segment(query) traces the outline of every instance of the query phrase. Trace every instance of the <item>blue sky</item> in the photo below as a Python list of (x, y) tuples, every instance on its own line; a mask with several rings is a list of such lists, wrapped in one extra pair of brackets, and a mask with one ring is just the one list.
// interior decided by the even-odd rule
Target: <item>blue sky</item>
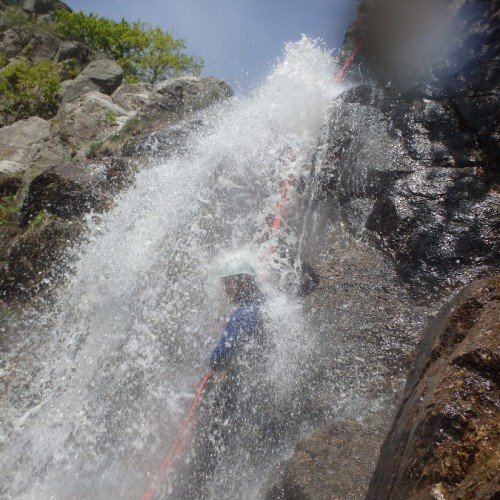
[(303, 33), (313, 38), (321, 38), (331, 50), (340, 47), (347, 27), (355, 14), (356, 0), (141, 0), (64, 0), (74, 10), (81, 10), (116, 19), (125, 18), (130, 21), (139, 19), (161, 27), (186, 40), (188, 53), (201, 56), (206, 63), (202, 75), (222, 78), (232, 85), (235, 91), (245, 93), (265, 77), (280, 56), (285, 42), (298, 40)]

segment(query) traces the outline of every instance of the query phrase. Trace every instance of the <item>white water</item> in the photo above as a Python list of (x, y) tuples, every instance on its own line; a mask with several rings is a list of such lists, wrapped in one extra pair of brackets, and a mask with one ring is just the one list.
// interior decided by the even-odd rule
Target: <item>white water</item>
[[(262, 373), (256, 375), (273, 399), (264, 403), (255, 395), (255, 412), (293, 412), (296, 391), (313, 348), (301, 302), (283, 292), (275, 270), (287, 267), (268, 249), (272, 241), (262, 242), (267, 216), (276, 212), (281, 181), (290, 175), (307, 177), (320, 130), (328, 117), (329, 106), (340, 90), (334, 82), (335, 69), (329, 53), (307, 38), (286, 47), (283, 58), (263, 85), (249, 98), (235, 98), (202, 114), (203, 124), (190, 140), (187, 153), (153, 165), (139, 174), (133, 187), (122, 195), (115, 210), (103, 216), (88, 215), (89, 240), (73, 251), (77, 258), (74, 270), (49, 311), (27, 322), (30, 332), (19, 332), (20, 342), (6, 366), (12, 373), (2, 407), (0, 498), (138, 498), (148, 485), (206, 367), (207, 356), (220, 335), (226, 315), (232, 310), (220, 292), (214, 263), (222, 252), (245, 248), (261, 269), (260, 283), (268, 298), (265, 310), (268, 331), (272, 332), (273, 346)], [(215, 498), (258, 497), (259, 482), (271, 471), (273, 461), (281, 458), (279, 450), (261, 450), (261, 456), (249, 458), (243, 447), (228, 450), (232, 468), (217, 468), (211, 487)], [(297, 249), (301, 235), (300, 216), (290, 221), (286, 244)], [(298, 197), (296, 215), (304, 202)]]

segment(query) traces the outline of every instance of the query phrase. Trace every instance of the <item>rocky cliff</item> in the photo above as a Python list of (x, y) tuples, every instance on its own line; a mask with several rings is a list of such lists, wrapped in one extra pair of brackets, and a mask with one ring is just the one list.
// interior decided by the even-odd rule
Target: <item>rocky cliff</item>
[[(397, 2), (388, 0), (360, 1), (358, 16), (348, 31), (340, 59), (356, 54), (348, 70), (350, 84), (333, 110), (325, 146), (317, 158), (318, 204), (335, 199), (333, 206), (352, 233), (380, 249), (393, 263), (401, 284), (411, 292), (416, 303), (432, 304), (474, 279), (494, 275), (500, 270), (500, 141), (500, 2), (475, 0), (428, 2)], [(368, 498), (496, 498), (499, 485), (499, 439), (498, 346), (500, 342), (497, 277), (470, 284), (457, 298), (445, 303), (439, 317), (430, 323), (421, 340), (398, 415), (385, 442), (368, 493)], [(270, 490), (276, 498), (362, 498), (366, 491), (344, 490), (341, 482), (347, 474), (353, 483), (366, 481), (371, 473), (354, 467), (358, 459), (366, 464), (375, 456), (365, 451), (378, 445), (363, 438), (363, 432), (337, 432), (350, 425), (339, 420), (299, 444), (293, 458), (281, 468), (280, 481)]]
[[(96, 53), (81, 43), (61, 39), (44, 29), (55, 9), (70, 8), (61, 2), (50, 0), (24, 2), (23, 8), (0, 6), (0, 15), (12, 25), (12, 17), (18, 16), (22, 24), (0, 27), (0, 52), (9, 64), (28, 54), (30, 62), (49, 60), (71, 71), (61, 73), (63, 81), (57, 109), (51, 120), (34, 116), (0, 128), (0, 219), (2, 227), (0, 234), (0, 303), (8, 304), (19, 300), (26, 301), (38, 296), (65, 268), (60, 256), (82, 231), (81, 217), (91, 211), (102, 212), (113, 205), (113, 196), (130, 181), (147, 154), (154, 156), (150, 145), (164, 134), (163, 129), (187, 119), (192, 113), (231, 95), (231, 88), (222, 81), (210, 78), (185, 77), (153, 85), (145, 83), (123, 84), (123, 70), (115, 61)], [(142, 144), (152, 131), (157, 131), (154, 139)]]
[(408, 379), (404, 400), (391, 431), (386, 440), (368, 494), (371, 499), (388, 498), (400, 499), (413, 498), (494, 498), (500, 484), (500, 425), (499, 410), (500, 356), (498, 350), (500, 331), (500, 278), (496, 277), (477, 281), (465, 288), (431, 323), (422, 338), (413, 369)]

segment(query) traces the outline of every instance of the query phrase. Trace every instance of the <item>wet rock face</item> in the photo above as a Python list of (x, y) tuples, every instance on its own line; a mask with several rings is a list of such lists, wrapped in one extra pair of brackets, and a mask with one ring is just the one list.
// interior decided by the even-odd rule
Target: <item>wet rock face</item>
[(13, 240), (4, 265), (0, 269), (0, 301), (10, 302), (14, 300), (27, 301), (43, 291), (53, 289), (70, 265), (66, 257), (68, 242), (74, 241), (83, 233), (83, 226), (80, 220), (64, 220), (58, 217), (44, 216), (39, 222), (20, 234)]
[(498, 165), (495, 152), (487, 148), (478, 130), (463, 126), (463, 118), (449, 99), (435, 101), (401, 94), (391, 90), (362, 86), (347, 91), (332, 116), (328, 141), (323, 161), (323, 187), (341, 200), (344, 219), (353, 226), (364, 225), (368, 237), (392, 257), (402, 280), (411, 285), (420, 294), (437, 291), (450, 282), (459, 283), (468, 280), (460, 275), (465, 269), (472, 269), (471, 275), (476, 276), (499, 265), (500, 243), (498, 236), (500, 228), (500, 201)]
[(424, 334), (413, 372), (408, 379), (404, 401), (392, 429), (383, 446), (377, 469), (373, 477), (368, 495), (368, 499), (447, 498), (493, 498), (500, 482), (500, 455), (498, 447), (500, 440), (500, 355), (497, 348), (500, 343), (500, 276), (475, 282), (466, 288), (432, 323)]
[(111, 159), (107, 162), (89, 163), (78, 165), (69, 165), (51, 168), (42, 173), (32, 181), (22, 206), (19, 221), (20, 227), (25, 228), (42, 210), (62, 218), (72, 218), (91, 211), (102, 212), (113, 206), (113, 195), (126, 184), (131, 182), (131, 178), (137, 167), (133, 162), (117, 159)]
[[(96, 164), (68, 165), (48, 169), (34, 179), (23, 202), (19, 217), (19, 227), (8, 228), (13, 232), (11, 241), (5, 242), (0, 241), (0, 256), (2, 263), (0, 270), (0, 300), (9, 303), (15, 301), (27, 301), (48, 290), (56, 288), (55, 284), (59, 282), (70, 265), (66, 253), (67, 248), (84, 233), (84, 225), (80, 216), (90, 211), (103, 212), (113, 206), (114, 195), (130, 182), (139, 164), (119, 159), (111, 159)], [(0, 193), (19, 186), (20, 180), (16, 186), (13, 178), (11, 184), (0, 183)]]
[(331, 423), (298, 444), (291, 460), (281, 466), (274, 481), (266, 493), (266, 500), (329, 500), (339, 498), (364, 498), (368, 483), (374, 464), (374, 458), (373, 450), (379, 446), (380, 436), (375, 435), (360, 424), (352, 420), (343, 420)]
[(100, 183), (102, 175), (96, 175), (79, 168), (67, 166), (50, 169), (38, 176), (31, 182), (28, 193), (23, 204), (20, 217), (20, 225), (23, 229), (40, 211), (44, 210), (64, 218), (72, 217), (87, 212), (91, 209), (102, 211), (106, 204), (110, 204), (109, 196), (102, 189)]
[[(402, 3), (391, 0), (361, 1), (360, 15), (348, 32), (345, 50), (346, 55), (362, 39), (364, 44), (357, 58), (364, 78), (371, 78), (374, 85), (363, 85), (346, 90), (332, 116), (325, 162), (323, 186), (339, 196), (347, 223), (354, 218), (366, 227), (366, 235), (392, 257), (402, 279), (422, 295), (441, 290), (444, 286), (462, 284), (498, 268), (500, 251), (500, 175), (499, 171), (500, 95), (500, 19), (497, 14), (500, 3), (478, 0)], [(429, 47), (426, 38), (441, 37), (444, 32), (449, 35), (444, 43)], [(425, 55), (419, 65), (409, 52), (419, 46)], [(426, 16), (422, 26), (415, 24), (412, 8)], [(401, 26), (387, 27), (387, 19), (398, 19)], [(411, 71), (405, 65), (409, 60), (418, 71)], [(440, 24), (432, 28), (435, 22), (429, 12), (438, 17)]]

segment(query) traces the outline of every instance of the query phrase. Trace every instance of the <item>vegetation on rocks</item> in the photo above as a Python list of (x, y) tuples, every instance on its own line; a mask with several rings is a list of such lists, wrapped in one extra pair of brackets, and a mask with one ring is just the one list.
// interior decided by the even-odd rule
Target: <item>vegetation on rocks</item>
[(43, 60), (36, 63), (32, 63), (23, 58), (0, 69), (0, 112), (5, 126), (11, 116), (15, 121), (33, 116), (38, 116), (44, 118), (50, 118), (57, 112), (58, 104), (57, 95), (60, 89), (61, 83), (57, 73), (56, 63), (47, 60)]
[(28, 43), (31, 37), (36, 33), (54, 33), (54, 25), (47, 19), (29, 15), (16, 5), (10, 5), (0, 12), (0, 28), (3, 32), (9, 29), (15, 29), (19, 37), (24, 43)]
[(17, 226), (18, 222), (19, 212), (19, 202), (14, 195), (9, 195), (7, 196), (0, 197), (0, 229), (4, 226)]
[(132, 117), (116, 132), (112, 133), (108, 137), (91, 142), (85, 155), (89, 159), (93, 159), (110, 156), (121, 153), (122, 147), (131, 139), (144, 130), (145, 126), (144, 122), (138, 117)]
[(56, 12), (56, 31), (61, 35), (84, 43), (93, 49), (111, 56), (122, 66), (127, 82), (147, 81), (153, 84), (169, 77), (175, 77), (185, 75), (199, 75), (203, 66), (202, 60), (198, 57), (186, 55), (182, 51), (187, 47), (184, 40), (175, 38), (169, 33), (140, 21), (130, 23), (124, 19), (120, 21), (115, 21), (92, 14), (86, 14), (82, 12), (69, 12), (61, 10)]
[[(0, 2), (0, 127), (33, 116), (51, 118), (56, 114), (61, 101), (66, 102), (75, 98), (82, 91), (96, 90), (110, 94), (116, 87), (107, 92), (100, 87), (100, 73), (88, 75), (86, 79), (75, 80), (80, 73), (96, 62), (96, 52), (114, 59), (123, 70), (119, 84), (124, 75), (127, 82), (147, 82), (156, 83), (168, 78), (186, 75), (199, 75), (203, 66), (203, 60), (185, 53), (186, 44), (183, 39), (173, 37), (170, 33), (141, 21), (129, 22), (124, 19), (115, 21), (92, 14), (73, 12), (62, 2), (54, 2), (48, 15), (40, 15), (36, 9), (31, 13), (22, 8), (19, 2)], [(69, 85), (61, 87), (61, 80), (72, 80)]]

